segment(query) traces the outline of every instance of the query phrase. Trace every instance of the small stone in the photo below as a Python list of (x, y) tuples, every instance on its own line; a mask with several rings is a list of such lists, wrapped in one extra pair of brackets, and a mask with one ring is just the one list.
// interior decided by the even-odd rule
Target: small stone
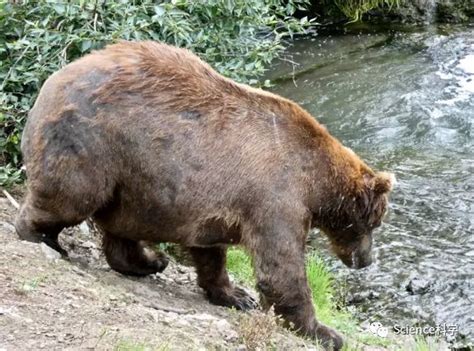
[(5, 230), (5, 231), (14, 233), (16, 232), (15, 227), (11, 224), (7, 222), (0, 222), (0, 226), (4, 228)]
[(227, 341), (232, 342), (239, 339), (239, 335), (237, 331), (233, 330), (228, 330), (224, 336), (224, 339)]
[(93, 259), (93, 260), (98, 261), (100, 258), (100, 251), (96, 250), (92, 250), (94, 251), (91, 251), (91, 255)]
[(237, 340), (239, 336), (230, 323), (226, 320), (222, 319), (213, 324), (222, 336), (223, 335), (225, 340), (228, 341), (232, 341)]
[(95, 243), (88, 241), (87, 241), (83, 243), (82, 244), (81, 246), (85, 248), (96, 249), (97, 249), (97, 245)]
[(190, 322), (188, 320), (184, 319), (179, 319), (176, 323), (175, 325), (178, 327), (186, 327), (190, 325)]
[(53, 261), (59, 260), (61, 258), (61, 254), (57, 251), (53, 249), (44, 243), (41, 243), (40, 246), (42, 251), (47, 259)]
[(82, 234), (89, 235), (90, 235), (90, 229), (87, 223), (85, 221), (84, 222), (80, 223), (80, 225), (78, 226)]
[(413, 295), (427, 293), (430, 288), (432, 284), (431, 282), (423, 278), (417, 277), (412, 278), (406, 286), (407, 293), (408, 292)]
[(192, 316), (193, 319), (205, 321), (208, 320), (214, 320), (217, 318), (209, 314), (204, 313), (200, 313)]
[(223, 319), (218, 321), (215, 324), (216, 328), (221, 332), (225, 332), (231, 329), (233, 329), (232, 328), (231, 324), (227, 321)]
[(354, 293), (348, 297), (347, 302), (350, 305), (356, 305), (362, 303), (379, 298), (380, 294), (374, 291), (360, 291), (362, 292), (358, 292)]

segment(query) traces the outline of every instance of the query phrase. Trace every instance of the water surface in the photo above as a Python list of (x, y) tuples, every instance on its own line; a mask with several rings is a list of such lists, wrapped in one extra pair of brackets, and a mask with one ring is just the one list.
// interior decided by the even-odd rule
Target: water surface
[[(461, 28), (435, 27), (409, 32), (383, 32), (322, 35), (295, 41), (289, 52), (297, 67), (286, 61), (276, 66), (269, 75), (271, 79), (280, 77), (274, 91), (301, 104), (347, 146), (351, 148), (376, 169), (393, 171), (396, 175), (398, 183), (391, 199), (391, 207), (384, 226), (375, 233), (375, 263), (367, 269), (356, 271), (346, 269), (333, 257), (329, 259), (331, 265), (348, 281), (362, 312), (361, 318), (380, 321), (387, 326), (400, 325), (435, 325), (439, 323), (458, 324), (463, 342), (474, 342), (474, 152), (473, 148), (474, 116), (474, 27), (465, 26)], [(293, 70), (297, 77), (287, 79)]]

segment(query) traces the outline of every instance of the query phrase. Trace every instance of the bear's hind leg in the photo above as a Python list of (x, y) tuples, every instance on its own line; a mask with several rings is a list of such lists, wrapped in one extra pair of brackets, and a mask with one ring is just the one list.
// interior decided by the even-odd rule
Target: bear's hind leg
[(106, 232), (103, 236), (103, 248), (106, 259), (111, 268), (118, 272), (126, 275), (139, 276), (145, 276), (150, 274), (159, 273), (163, 271), (167, 267), (169, 260), (163, 253), (156, 253), (141, 242), (123, 238)]
[(67, 221), (63, 219), (57, 214), (49, 210), (43, 209), (41, 208), (32, 201), (32, 196), (27, 196), (27, 198), (15, 220), (15, 227), (20, 239), (37, 243), (43, 242), (53, 249), (59, 252), (64, 257), (68, 256), (67, 252), (58, 244), (58, 237), (62, 229), (79, 223), (87, 217)]
[(191, 247), (189, 250), (193, 258), (196, 268), (198, 276), (198, 285), (206, 291), (209, 301), (214, 304), (222, 306), (231, 307), (241, 310), (249, 310), (257, 307), (256, 301), (242, 289), (231, 285), (225, 265), (226, 261), (226, 248), (217, 247), (203, 248)]

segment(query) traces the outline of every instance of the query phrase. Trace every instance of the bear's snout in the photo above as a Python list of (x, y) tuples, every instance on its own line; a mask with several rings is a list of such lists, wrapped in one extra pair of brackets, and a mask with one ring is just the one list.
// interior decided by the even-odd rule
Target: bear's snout
[(350, 268), (357, 269), (361, 269), (370, 266), (372, 263), (372, 255), (370, 252), (365, 254), (357, 255), (357, 253), (353, 252), (351, 260), (352, 264), (351, 264)]
[(346, 245), (333, 245), (333, 249), (336, 254), (341, 261), (348, 267), (354, 269), (361, 269), (366, 267), (372, 264), (373, 260), (372, 253), (372, 237), (370, 234), (366, 234), (359, 240), (357, 242)]
[(338, 255), (338, 256), (345, 265), (350, 268), (355, 269), (361, 269), (366, 267), (372, 264), (373, 261), (371, 252), (367, 253), (361, 253), (356, 251), (358, 250), (354, 250), (350, 255), (344, 255), (346, 256)]

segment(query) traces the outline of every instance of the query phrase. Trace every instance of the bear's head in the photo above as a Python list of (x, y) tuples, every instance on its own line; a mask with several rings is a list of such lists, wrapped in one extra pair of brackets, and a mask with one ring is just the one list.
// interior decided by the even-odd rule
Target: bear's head
[(320, 200), (316, 209), (313, 213), (313, 226), (322, 230), (328, 237), (334, 252), (348, 267), (357, 269), (369, 266), (372, 262), (372, 231), (380, 226), (388, 205), (388, 196), (395, 182), (394, 174), (383, 172), (375, 173), (351, 150), (343, 146), (331, 137), (330, 142), (325, 148), (328, 163), (326, 168), (330, 171), (323, 186), (319, 188)]
[[(372, 263), (372, 233), (374, 229), (380, 226), (388, 206), (388, 196), (395, 182), (393, 174), (382, 172), (375, 173), (370, 170), (366, 174), (361, 173), (352, 189), (347, 188), (339, 192), (328, 201), (329, 205), (322, 215), (315, 214), (313, 223), (325, 233), (329, 239), (333, 251), (347, 267), (358, 269), (368, 266)], [(364, 167), (364, 171), (368, 169)]]

